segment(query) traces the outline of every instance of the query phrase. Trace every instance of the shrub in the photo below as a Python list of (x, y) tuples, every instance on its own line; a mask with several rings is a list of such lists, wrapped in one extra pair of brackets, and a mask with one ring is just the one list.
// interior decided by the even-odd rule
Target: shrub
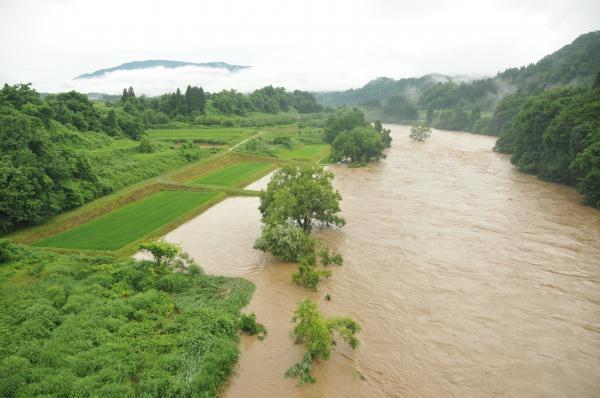
[(190, 264), (187, 269), (187, 271), (190, 275), (195, 276), (199, 276), (204, 274), (202, 269), (199, 265), (194, 263), (195, 264)]
[(0, 239), (0, 264), (11, 261), (15, 261), (20, 258), (23, 251), (20, 246), (14, 245), (9, 240)]
[(267, 335), (267, 331), (263, 324), (256, 322), (256, 316), (254, 312), (249, 314), (241, 314), (239, 322), (240, 322), (240, 330), (245, 333), (249, 335), (258, 335), (259, 340), (263, 340)]
[(141, 153), (150, 153), (154, 152), (155, 149), (153, 144), (151, 140), (147, 137), (143, 137), (140, 142), (139, 146), (138, 147), (138, 151)]
[(331, 276), (331, 271), (327, 270), (319, 270), (316, 265), (316, 256), (313, 254), (309, 254), (301, 258), (298, 270), (292, 276), (293, 280), (299, 285), (306, 287), (315, 289), (320, 281)]
[(334, 253), (330, 253), (329, 249), (327, 247), (323, 247), (319, 252), (319, 256), (321, 261), (321, 264), (325, 266), (332, 264), (338, 265), (342, 265), (343, 263), (343, 258), (340, 254)]
[(414, 141), (425, 141), (430, 138), (431, 133), (431, 129), (428, 125), (422, 124), (418, 124), (420, 125), (415, 125), (410, 128), (410, 133), (409, 137)]

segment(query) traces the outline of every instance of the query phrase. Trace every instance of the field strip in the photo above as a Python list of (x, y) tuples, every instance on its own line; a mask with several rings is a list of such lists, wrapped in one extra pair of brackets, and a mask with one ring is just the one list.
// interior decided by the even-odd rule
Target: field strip
[(192, 183), (219, 186), (238, 186), (264, 171), (272, 168), (272, 164), (267, 162), (238, 162), (213, 171), (198, 178), (189, 181)]
[(134, 241), (139, 239), (176, 218), (217, 196), (218, 192), (161, 191), (139, 201), (130, 204), (119, 209), (74, 228), (34, 243), (35, 246), (54, 247), (72, 249), (111, 250), (119, 249)]

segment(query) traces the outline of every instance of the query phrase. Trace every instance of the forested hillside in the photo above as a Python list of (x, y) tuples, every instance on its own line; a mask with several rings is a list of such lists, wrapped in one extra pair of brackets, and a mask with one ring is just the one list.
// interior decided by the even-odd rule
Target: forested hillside
[(547, 90), (537, 95), (514, 97), (505, 100), (503, 106), (497, 108), (493, 119), (495, 124), (500, 126), (501, 135), (496, 144), (496, 150), (512, 154), (511, 161), (522, 171), (536, 175), (545, 180), (562, 183), (574, 186), (585, 196), (585, 203), (600, 209), (600, 72), (592, 89), (563, 87)]
[(420, 94), (438, 83), (450, 82), (452, 79), (448, 76), (437, 74), (431, 74), (416, 78), (408, 78), (396, 80), (385, 77), (380, 77), (369, 82), (361, 88), (342, 91), (314, 93), (319, 103), (329, 106), (339, 106), (343, 105), (352, 106), (356, 106), (362, 104), (380, 105), (395, 97), (401, 97), (416, 103)]
[(516, 86), (520, 89), (531, 93), (558, 85), (591, 85), (600, 65), (600, 31), (595, 31), (580, 36), (570, 44), (563, 47), (554, 53), (543, 58), (536, 63), (518, 68), (511, 68), (497, 74), (497, 78)]

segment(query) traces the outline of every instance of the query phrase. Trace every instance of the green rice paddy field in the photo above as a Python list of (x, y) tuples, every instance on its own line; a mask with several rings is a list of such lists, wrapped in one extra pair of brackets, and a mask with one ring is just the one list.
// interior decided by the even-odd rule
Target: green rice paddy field
[(113, 250), (119, 249), (177, 218), (217, 196), (219, 192), (162, 191), (133, 203), (74, 228), (34, 243), (35, 246), (52, 247), (72, 249)]
[(247, 181), (252, 177), (262, 172), (271, 167), (271, 163), (263, 162), (241, 162), (222, 168), (190, 181), (191, 183), (211, 185), (230, 186), (236, 186)]

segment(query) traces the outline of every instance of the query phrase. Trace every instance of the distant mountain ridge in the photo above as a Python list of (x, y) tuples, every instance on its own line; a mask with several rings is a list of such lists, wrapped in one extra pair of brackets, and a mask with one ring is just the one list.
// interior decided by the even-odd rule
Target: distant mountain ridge
[(430, 74), (417, 78), (405, 78), (397, 80), (385, 77), (374, 79), (362, 87), (343, 91), (320, 92), (314, 94), (321, 105), (332, 106), (346, 105), (351, 106), (377, 101), (384, 103), (393, 98), (402, 97), (417, 105), (421, 96), (429, 97), (439, 94), (434, 92), (427, 93), (428, 90), (436, 90), (437, 83), (454, 83), (471, 103), (483, 101), (482, 108), (492, 106), (504, 96), (518, 90), (532, 93), (558, 85), (591, 85), (600, 67), (600, 30), (581, 35), (571, 43), (548, 55), (537, 62), (518, 68), (511, 68), (499, 73), (494, 77), (483, 79), (474, 79), (466, 84), (463, 77), (454, 77), (438, 74)]
[(230, 64), (223, 62), (215, 62), (197, 63), (180, 61), (166, 60), (144, 60), (142, 61), (135, 61), (129, 62), (113, 67), (98, 70), (93, 72), (80, 75), (73, 79), (87, 79), (100, 77), (112, 72), (127, 70), (138, 70), (158, 67), (162, 67), (170, 69), (188, 66), (204, 67), (211, 68), (226, 69), (233, 73), (241, 70), (250, 68), (250, 66), (236, 65)]

